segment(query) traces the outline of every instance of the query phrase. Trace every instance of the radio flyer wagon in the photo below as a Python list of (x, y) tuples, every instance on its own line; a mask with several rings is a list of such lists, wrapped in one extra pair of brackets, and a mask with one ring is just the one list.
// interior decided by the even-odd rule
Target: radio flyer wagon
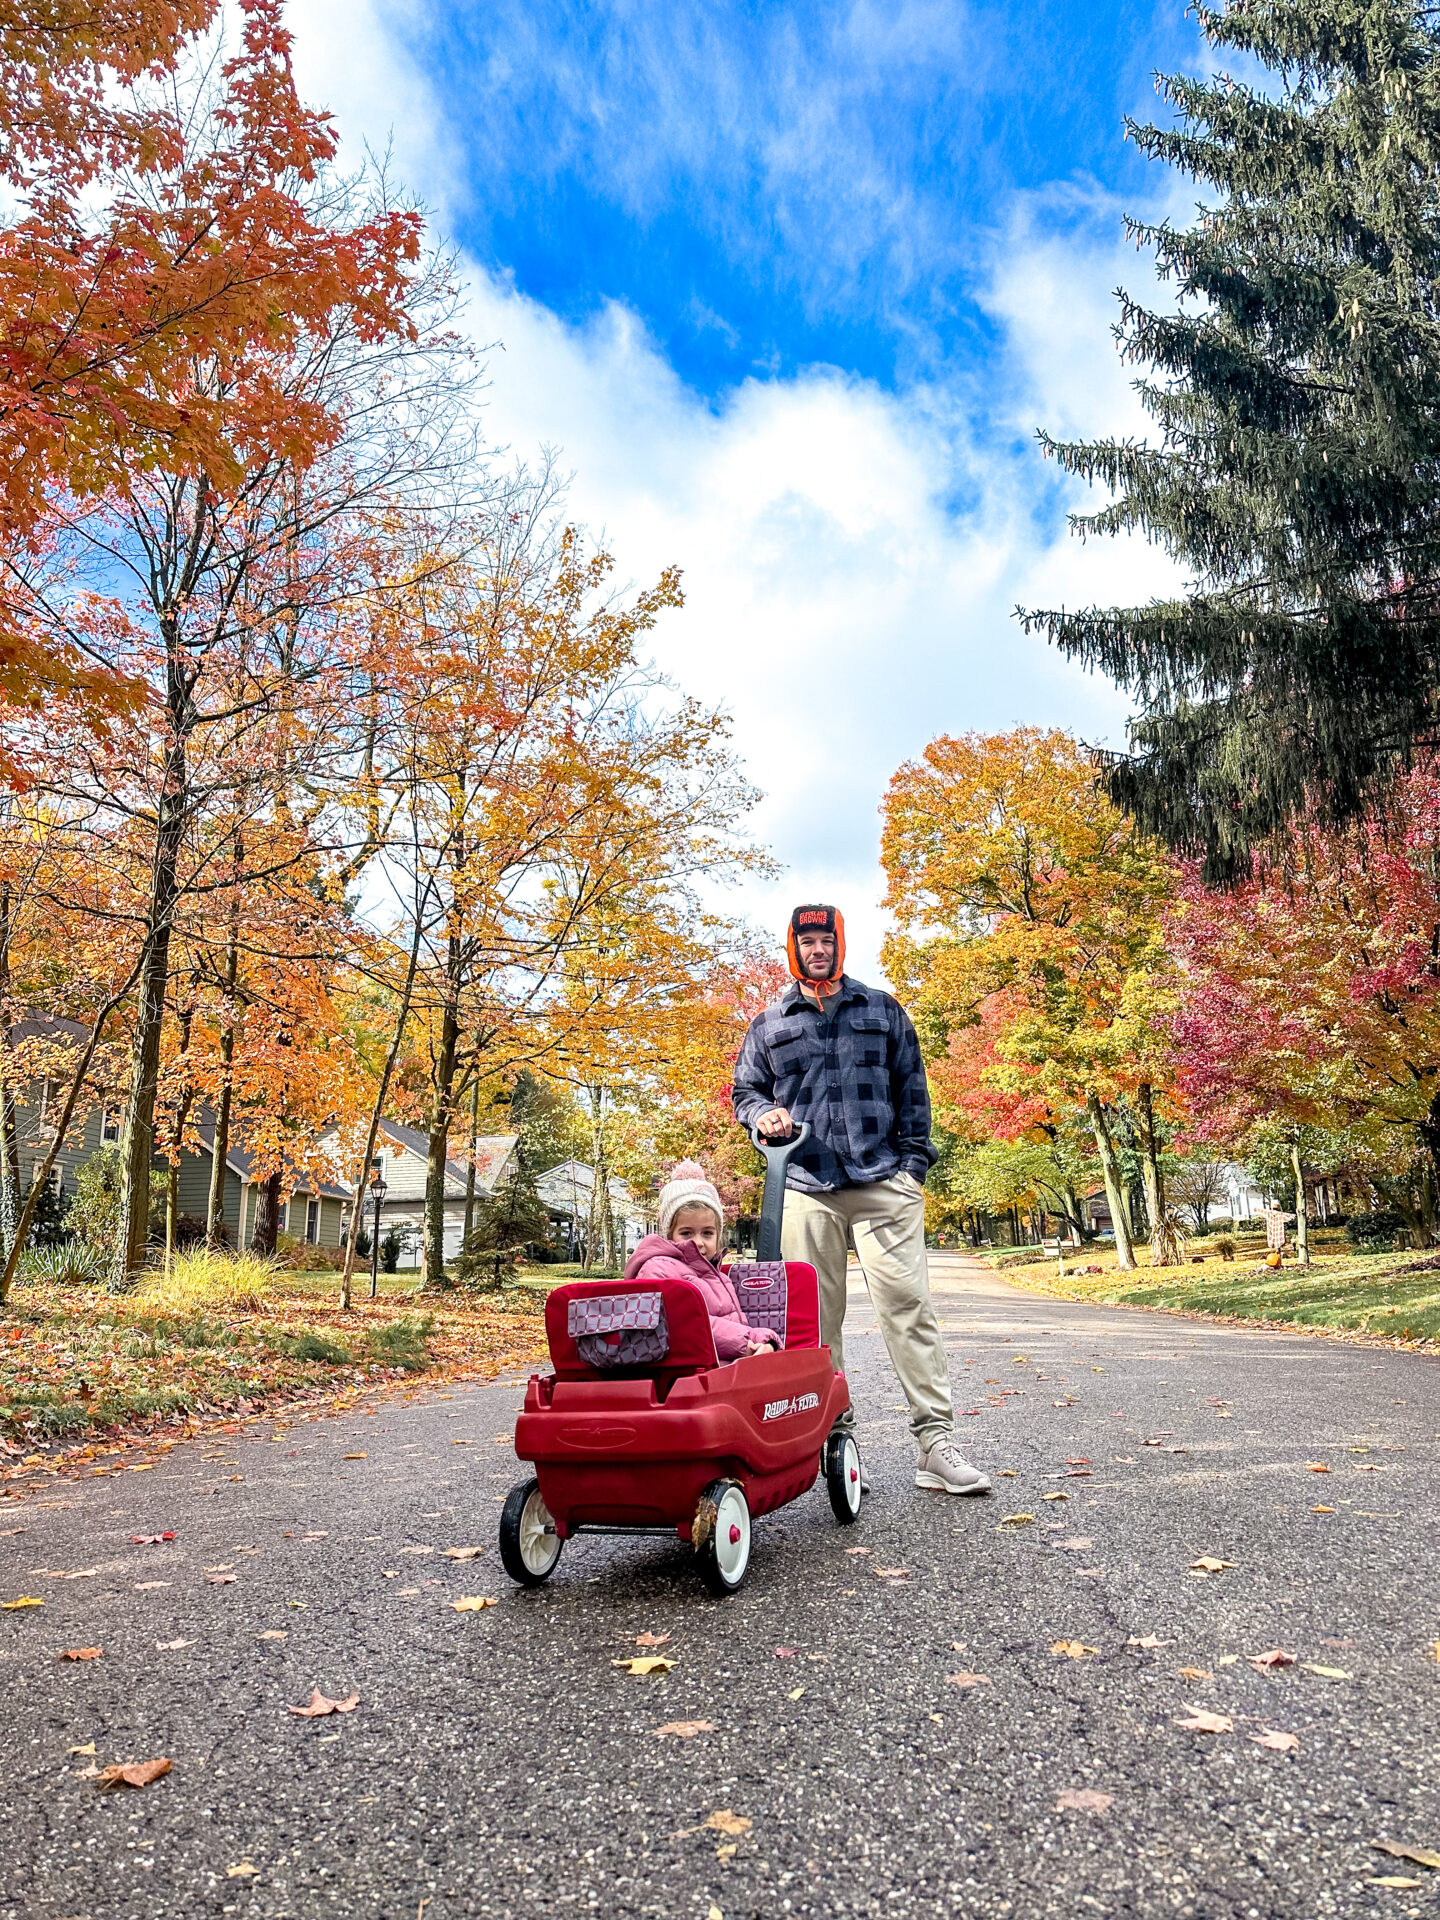
[(822, 1473), (834, 1516), (844, 1526), (859, 1518), (862, 1487), (860, 1458), (853, 1432), (837, 1424), (850, 1407), (848, 1387), (820, 1340), (817, 1277), (813, 1266), (779, 1259), (786, 1163), (810, 1132), (803, 1124), (789, 1142), (773, 1145), (752, 1134), (767, 1163), (756, 1261), (728, 1269), (748, 1321), (778, 1332), (783, 1347), (719, 1364), (703, 1296), (690, 1281), (604, 1281), (560, 1285), (547, 1298), (546, 1329), (553, 1372), (531, 1376), (515, 1436), (516, 1453), (535, 1473), (510, 1491), (502, 1513), (498, 1548), (507, 1574), (522, 1586), (538, 1586), (552, 1575), (567, 1540), (581, 1534), (676, 1536), (691, 1545), (704, 1585), (719, 1597), (739, 1590), (749, 1568), (753, 1520), (803, 1496)]

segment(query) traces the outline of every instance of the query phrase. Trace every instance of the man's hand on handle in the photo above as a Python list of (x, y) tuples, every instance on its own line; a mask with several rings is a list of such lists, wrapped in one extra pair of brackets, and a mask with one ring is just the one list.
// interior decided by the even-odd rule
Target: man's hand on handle
[(776, 1107), (760, 1115), (756, 1122), (757, 1130), (768, 1140), (775, 1141), (787, 1139), (793, 1131), (793, 1120), (787, 1109)]

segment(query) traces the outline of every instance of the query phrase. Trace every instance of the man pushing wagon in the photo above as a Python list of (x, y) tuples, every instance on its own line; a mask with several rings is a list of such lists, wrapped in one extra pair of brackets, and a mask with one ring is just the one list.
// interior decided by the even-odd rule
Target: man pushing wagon
[(812, 1265), (819, 1276), (821, 1335), (842, 1371), (848, 1236), (852, 1238), (891, 1360), (906, 1396), (917, 1454), (916, 1486), (953, 1495), (989, 1492), (990, 1480), (963, 1457), (954, 1443), (952, 1393), (944, 1347), (929, 1290), (924, 1237), (923, 1183), (937, 1156), (930, 1142), (930, 1106), (926, 1076), (914, 1028), (897, 1000), (844, 974), (844, 917), (832, 906), (811, 903), (794, 910), (787, 937), (788, 966), (796, 984), (750, 1024), (734, 1074), (734, 1109), (739, 1120), (775, 1140), (807, 1120), (812, 1134), (789, 1165), (781, 1256)]

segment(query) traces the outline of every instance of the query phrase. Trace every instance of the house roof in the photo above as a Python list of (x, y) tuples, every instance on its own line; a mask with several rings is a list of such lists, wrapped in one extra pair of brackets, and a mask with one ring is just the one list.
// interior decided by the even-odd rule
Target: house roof
[[(476, 1185), (481, 1191), (491, 1192), (518, 1144), (519, 1134), (508, 1134), (477, 1137), (474, 1147)], [(380, 1123), (380, 1132), (423, 1160), (427, 1159), (429, 1148), (428, 1135), (421, 1130), (385, 1117)], [(467, 1159), (446, 1158), (446, 1192), (464, 1192), (467, 1174)]]
[[(318, 1181), (301, 1169), (292, 1166), (298, 1189), (322, 1197), (349, 1198), (352, 1190), (348, 1183), (331, 1180)], [(245, 1147), (232, 1142), (226, 1154), (226, 1165), (245, 1181), (255, 1181), (255, 1158)], [(208, 1155), (213, 1155), (216, 1123), (216, 1114), (207, 1104), (201, 1110), (195, 1123), (201, 1149)]]

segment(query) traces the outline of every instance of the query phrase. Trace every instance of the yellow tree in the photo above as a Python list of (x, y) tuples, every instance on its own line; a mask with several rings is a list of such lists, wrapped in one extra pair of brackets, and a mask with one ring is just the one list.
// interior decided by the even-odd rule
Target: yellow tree
[[(1153, 1114), (1153, 1083), (1164, 1062), (1159, 1015), (1170, 991), (1161, 922), (1176, 882), (1170, 861), (1144, 842), (1098, 788), (1090, 755), (1065, 733), (1024, 728), (1000, 735), (941, 736), (894, 776), (884, 804), (883, 858), (898, 929), (884, 952), (888, 974), (908, 995), (944, 1097), (956, 1111), (1017, 1139), (1049, 1115), (1083, 1112), (1101, 1164), (1121, 1266), (1134, 1265), (1131, 1225), (1113, 1129), (1113, 1104), (1123, 1094), (1135, 1094), (1143, 1117)], [(1143, 1154), (1155, 1223), (1162, 1205), (1152, 1124)]]

